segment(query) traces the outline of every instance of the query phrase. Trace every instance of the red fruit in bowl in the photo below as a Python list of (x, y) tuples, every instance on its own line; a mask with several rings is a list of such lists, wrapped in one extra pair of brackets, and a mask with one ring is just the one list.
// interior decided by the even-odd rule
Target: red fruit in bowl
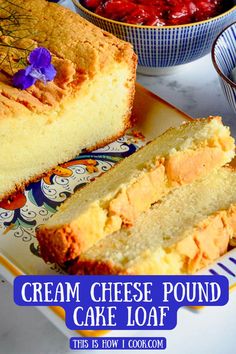
[(201, 1), (196, 1), (196, 5), (197, 9), (195, 15), (195, 20), (198, 21), (206, 20), (207, 19), (213, 17), (217, 15), (219, 11), (219, 1), (203, 0), (199, 0)]
[(82, 3), (86, 8), (94, 10), (100, 5), (101, 1), (102, 0), (83, 0), (83, 3)]
[(139, 6), (137, 6), (135, 10), (129, 15), (125, 17), (125, 22), (133, 24), (141, 25), (145, 23), (145, 20), (147, 20), (149, 16), (145, 9), (144, 9)]
[(187, 4), (189, 12), (192, 17), (195, 13), (196, 13), (197, 9), (196, 3), (192, 1), (189, 1), (188, 6)]
[(166, 24), (165, 20), (163, 18), (156, 16), (150, 16), (148, 20), (146, 21), (145, 25), (148, 26), (165, 26)]
[(99, 15), (106, 17), (104, 13), (104, 11), (103, 4), (100, 4), (96, 9), (94, 12)]
[(108, 14), (116, 15), (117, 17), (120, 16), (122, 17), (128, 13), (130, 13), (135, 9), (136, 9), (137, 4), (136, 6), (134, 3), (128, 1), (116, 0), (108, 0), (104, 5), (104, 11)]
[(169, 9), (173, 7), (180, 6), (180, 7), (187, 4), (189, 0), (165, 0), (165, 2), (167, 6)]
[(104, 17), (132, 24), (146, 25), (151, 26), (155, 25), (159, 26), (168, 25), (179, 25), (191, 23), (204, 20), (215, 16), (223, 10), (223, 3), (226, 7), (226, 0), (148, 0), (82, 0), (85, 7)]
[(147, 6), (152, 6), (153, 8), (153, 6), (159, 9), (164, 10), (167, 6), (167, 4), (166, 0), (135, 0), (136, 3)]
[(142, 10), (144, 12), (148, 15), (158, 13), (160, 14), (161, 11), (160, 10), (158, 7), (150, 5), (145, 5), (139, 4), (138, 7), (138, 9)]
[(172, 25), (179, 25), (191, 22), (191, 14), (188, 7), (184, 4), (180, 4), (178, 5), (174, 5), (176, 6), (172, 7), (168, 14), (169, 24)]

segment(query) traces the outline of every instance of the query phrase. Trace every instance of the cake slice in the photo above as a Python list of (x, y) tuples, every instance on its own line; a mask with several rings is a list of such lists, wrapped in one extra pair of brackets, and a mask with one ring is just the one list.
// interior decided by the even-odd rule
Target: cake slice
[(229, 129), (223, 125), (219, 117), (200, 119), (169, 130), (152, 142), (118, 164), (93, 182), (77, 192), (63, 204), (47, 223), (38, 229), (37, 233), (41, 254), (45, 261), (56, 262), (61, 264), (74, 259), (84, 252), (99, 240), (123, 227), (132, 226), (139, 215), (170, 192), (173, 188), (190, 183), (194, 180), (206, 175), (212, 171), (230, 161), (234, 155), (234, 140), (230, 135)]
[[(0, 40), (0, 154), (0, 198), (5, 197), (59, 164), (71, 159), (84, 149), (90, 150), (104, 145), (122, 135), (131, 124), (131, 111), (135, 87), (136, 57), (131, 45), (96, 27), (69, 10), (44, 0), (22, 0), (8, 1), (0, 0), (1, 33)], [(27, 59), (30, 52), (37, 47), (43, 47), (49, 50), (52, 57), (52, 62), (57, 72), (55, 79), (47, 84), (39, 81), (24, 91), (13, 87), (12, 76), (20, 69), (25, 69), (28, 64)]]
[(137, 275), (160, 274), (191, 274), (208, 265), (226, 252), (230, 240), (236, 233), (236, 171), (229, 168), (224, 167), (216, 171), (212, 172), (208, 177), (184, 186), (175, 190), (163, 199), (162, 203), (153, 205), (149, 210), (139, 216), (134, 226), (128, 229), (124, 228), (120, 231), (101, 240), (87, 251), (81, 255), (79, 259), (68, 271), (73, 274), (133, 274)]

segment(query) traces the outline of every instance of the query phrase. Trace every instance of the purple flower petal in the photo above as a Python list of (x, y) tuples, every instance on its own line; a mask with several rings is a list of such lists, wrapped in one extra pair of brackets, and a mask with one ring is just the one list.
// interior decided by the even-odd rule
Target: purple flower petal
[(25, 70), (25, 75), (30, 75), (33, 70), (34, 70), (34, 66), (32, 65), (30, 65), (26, 67)]
[(28, 88), (34, 84), (36, 80), (36, 79), (29, 75), (26, 75), (26, 70), (22, 69), (15, 73), (13, 77), (13, 86), (20, 89), (24, 90)]
[(22, 89), (26, 89), (34, 84), (37, 79), (45, 83), (54, 79), (56, 75), (56, 70), (51, 63), (51, 55), (49, 51), (42, 47), (40, 47), (35, 49), (30, 53), (29, 57), (29, 61), (31, 65), (27, 66), (24, 70), (19, 70), (13, 77), (13, 85), (18, 88)]
[(44, 73), (46, 80), (47, 81), (52, 81), (55, 77), (57, 72), (56, 71), (55, 67), (51, 64), (46, 68), (42, 68), (41, 71), (43, 75)]
[(47, 82), (45, 81), (47, 81), (45, 76), (40, 69), (33, 69), (32, 71), (31, 69), (30, 76), (31, 76), (37, 80), (39, 80), (45, 83)]
[(38, 69), (32, 68), (34, 69), (29, 70), (29, 75), (36, 79), (41, 81), (45, 83), (48, 81), (52, 81), (54, 78), (56, 74), (56, 71), (53, 65), (52, 64), (47, 68)]
[(32, 66), (33, 64), (33, 67), (38, 69), (41, 68), (45, 68), (49, 66), (51, 62), (51, 55), (49, 51), (45, 48), (41, 47), (38, 47), (31, 52), (29, 56), (29, 61)]

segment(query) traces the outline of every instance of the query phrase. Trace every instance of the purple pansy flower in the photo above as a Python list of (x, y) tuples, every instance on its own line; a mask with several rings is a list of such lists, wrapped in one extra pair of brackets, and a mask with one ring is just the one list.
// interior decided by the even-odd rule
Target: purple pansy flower
[(28, 59), (30, 64), (26, 69), (22, 69), (15, 73), (13, 77), (13, 84), (14, 86), (23, 90), (26, 89), (35, 84), (36, 81), (39, 80), (45, 83), (54, 79), (56, 74), (56, 71), (54, 67), (51, 63), (51, 56), (50, 52), (46, 49), (42, 47), (38, 47), (31, 52)]

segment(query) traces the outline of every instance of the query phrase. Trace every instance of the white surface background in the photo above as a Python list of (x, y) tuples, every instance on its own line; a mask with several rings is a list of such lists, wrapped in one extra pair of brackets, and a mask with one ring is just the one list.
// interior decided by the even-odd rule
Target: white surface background
[[(161, 352), (168, 354), (230, 354), (235, 352), (236, 344), (236, 323), (235, 319), (236, 313), (236, 291), (231, 294), (229, 304), (221, 308), (206, 308), (197, 313), (186, 309), (181, 309), (178, 316), (178, 326), (172, 331), (122, 332), (127, 336), (167, 336), (167, 350)], [(216, 73), (212, 67), (210, 55), (195, 62), (173, 75), (160, 77), (150, 77), (138, 75), (138, 81), (149, 89), (178, 107), (193, 117), (204, 117), (210, 115), (222, 115), (225, 123), (230, 125), (234, 136), (236, 136), (236, 117), (229, 107), (220, 87)], [(16, 307), (12, 300), (12, 287), (0, 277), (0, 354), (64, 354), (73, 353), (69, 349), (68, 339), (62, 334), (37, 310), (33, 308), (24, 308)], [(130, 354), (138, 353), (142, 351), (129, 351)], [(120, 334), (113, 331), (112, 336)], [(148, 350), (146, 353), (155, 353)], [(124, 354), (129, 352), (122, 351)]]

